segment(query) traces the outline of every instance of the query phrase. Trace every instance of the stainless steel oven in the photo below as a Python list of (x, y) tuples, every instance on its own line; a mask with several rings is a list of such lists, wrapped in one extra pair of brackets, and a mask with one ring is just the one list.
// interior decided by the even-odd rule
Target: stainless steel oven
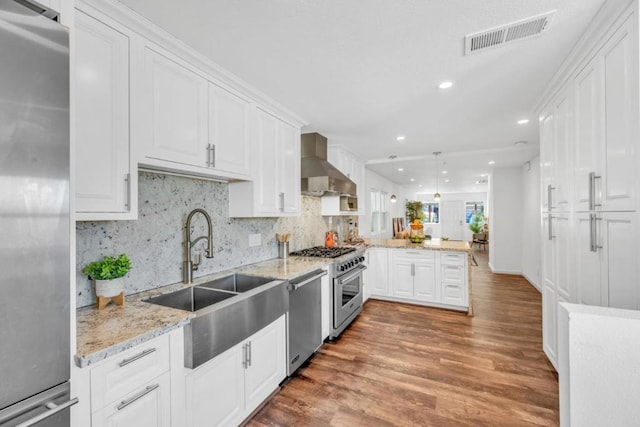
[(346, 258), (346, 260), (338, 261), (334, 264), (333, 295), (333, 323), (330, 338), (337, 338), (355, 318), (362, 311), (363, 299), (363, 271), (367, 269), (362, 263), (364, 260), (362, 253), (358, 252)]

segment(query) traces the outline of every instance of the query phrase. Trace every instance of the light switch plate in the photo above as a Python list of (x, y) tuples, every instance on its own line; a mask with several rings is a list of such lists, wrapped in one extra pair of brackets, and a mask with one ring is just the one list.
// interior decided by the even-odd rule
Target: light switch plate
[(249, 237), (249, 247), (260, 246), (261, 244), (261, 234), (250, 234)]

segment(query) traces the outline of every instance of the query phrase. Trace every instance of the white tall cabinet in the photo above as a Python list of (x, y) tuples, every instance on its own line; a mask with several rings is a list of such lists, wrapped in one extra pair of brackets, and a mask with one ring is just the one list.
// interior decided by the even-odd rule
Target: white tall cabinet
[(637, 189), (640, 178), (638, 166), (639, 133), (638, 90), (638, 29), (637, 4), (634, 0), (625, 11), (604, 8), (572, 55), (575, 63), (554, 79), (560, 89), (547, 91), (545, 106), (540, 109), (542, 222), (543, 276), (543, 348), (551, 362), (557, 367), (558, 336), (557, 332), (558, 302), (568, 302), (640, 310), (640, 287), (638, 237), (638, 210)]
[(75, 15), (75, 53), (73, 66), (76, 140), (75, 193), (77, 220), (133, 219), (137, 217), (137, 198), (132, 196), (132, 192), (136, 192), (137, 180), (137, 166), (130, 156), (129, 111), (129, 71), (130, 37), (126, 29), (107, 17), (79, 2)]

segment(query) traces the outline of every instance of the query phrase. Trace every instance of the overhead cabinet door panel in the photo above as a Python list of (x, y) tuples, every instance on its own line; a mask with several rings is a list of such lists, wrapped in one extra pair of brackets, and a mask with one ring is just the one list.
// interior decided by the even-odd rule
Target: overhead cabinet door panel
[(208, 83), (205, 79), (179, 64), (150, 48), (145, 47), (145, 70), (150, 92), (147, 97), (145, 106), (149, 111), (148, 148), (145, 154), (149, 157), (196, 166), (206, 167), (207, 154), (208, 116)]

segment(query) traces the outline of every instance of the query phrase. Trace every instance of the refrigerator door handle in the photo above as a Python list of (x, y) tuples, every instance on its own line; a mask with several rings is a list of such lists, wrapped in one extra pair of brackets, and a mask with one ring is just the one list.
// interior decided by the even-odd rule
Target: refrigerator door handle
[(58, 405), (53, 402), (49, 402), (43, 405), (49, 409), (49, 410), (20, 424), (16, 425), (16, 427), (29, 427), (34, 425), (74, 405), (78, 403), (79, 399), (77, 397), (59, 405)]

